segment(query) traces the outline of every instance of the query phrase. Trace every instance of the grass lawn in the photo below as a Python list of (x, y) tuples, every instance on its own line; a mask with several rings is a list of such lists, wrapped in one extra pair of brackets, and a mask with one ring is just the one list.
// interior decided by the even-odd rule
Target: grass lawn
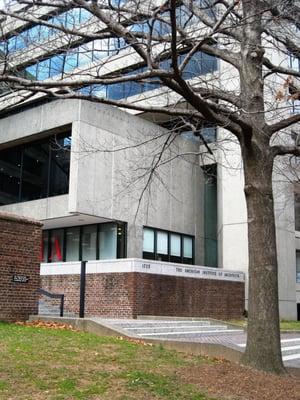
[(64, 399), (124, 399), (178, 399), (207, 400), (212, 398), (202, 393), (195, 385), (181, 382), (177, 373), (182, 367), (191, 367), (211, 362), (204, 358), (198, 357), (187, 357), (179, 353), (167, 350), (160, 346), (152, 346), (134, 343), (110, 337), (101, 337), (87, 333), (22, 326), (0, 323), (0, 399)]
[(118, 400), (162, 399), (175, 400), (280, 400), (284, 399), (299, 400), (299, 377), (280, 377), (262, 373), (224, 360), (215, 360), (168, 350), (160, 345), (148, 345), (141, 341), (134, 342), (110, 337), (100, 337), (92, 334), (68, 330), (0, 323), (0, 400), (72, 400), (76, 399), (91, 400), (101, 399)]
[[(282, 320), (280, 323), (280, 329), (283, 330), (292, 330), (290, 331), (296, 330), (300, 331), (300, 321), (288, 321)], [(230, 322), (237, 325), (245, 327), (246, 325), (247, 327), (247, 321), (245, 320), (232, 320), (228, 322)]]

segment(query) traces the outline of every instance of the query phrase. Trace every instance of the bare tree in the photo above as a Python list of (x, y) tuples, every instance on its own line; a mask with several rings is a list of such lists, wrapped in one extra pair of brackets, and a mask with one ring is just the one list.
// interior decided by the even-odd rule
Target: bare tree
[[(276, 242), (272, 181), (274, 161), (278, 156), (298, 157), (300, 153), (299, 139), (290, 135), (290, 128), (300, 122), (300, 113), (291, 112), (300, 95), (299, 84), (300, 70), (288, 61), (300, 59), (300, 8), (294, 0), (170, 0), (159, 2), (96, 0), (18, 0), (17, 6), (7, 7), (0, 12), (2, 19), (1, 34), (3, 42), (0, 81), (3, 89), (9, 93), (0, 103), (3, 112), (40, 96), (87, 99), (139, 111), (158, 113), (183, 118), (198, 132), (199, 121), (207, 121), (227, 130), (239, 143), (242, 156), (248, 217), (249, 261), (249, 312), (247, 345), (243, 362), (265, 371), (284, 372), (280, 344)], [(158, 105), (142, 93), (134, 102), (128, 92), (123, 99), (108, 95), (112, 87), (128, 85), (147, 86), (160, 91), (162, 100)], [(9, 47), (9, 39), (25, 27), (39, 27), (39, 41), (35, 38), (25, 52), (12, 52)], [(62, 56), (56, 77), (39, 75), (35, 72), (30, 75), (30, 68), (58, 54)], [(88, 56), (93, 45), (93, 57), (88, 68), (65, 68), (75, 54)], [(58, 15), (68, 10), (75, 10), (88, 13), (88, 19), (79, 24), (74, 13), (74, 21), (60, 22)], [(196, 78), (187, 72), (189, 67), (199, 53), (198, 62), (202, 70)], [(52, 41), (40, 39), (45, 32), (54, 32)], [(201, 137), (202, 144), (208, 149), (210, 145)], [(214, 69), (216, 59), (219, 65), (219, 71)], [(113, 42), (112, 51), (107, 47)]]

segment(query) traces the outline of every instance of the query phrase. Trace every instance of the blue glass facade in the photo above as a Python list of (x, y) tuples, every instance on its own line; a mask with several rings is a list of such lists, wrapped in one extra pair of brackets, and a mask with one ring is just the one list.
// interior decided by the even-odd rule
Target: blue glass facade
[[(60, 31), (57, 29), (48, 27), (44, 25), (37, 25), (24, 31), (15, 36), (13, 36), (6, 41), (0, 43), (0, 50), (6, 53), (13, 53), (26, 48), (30, 45), (34, 43), (40, 43), (48, 40), (57, 35)], [(82, 24), (87, 21), (91, 18), (91, 14), (87, 11), (83, 9), (75, 8), (70, 10), (59, 15), (53, 17), (47, 20), (48, 24), (58, 25), (62, 25), (68, 28), (73, 28)]]
[[(61, 53), (39, 61), (18, 72), (25, 73), (27, 78), (40, 81), (54, 77), (63, 77), (72, 72), (75, 68), (82, 67), (96, 61), (116, 54), (126, 47), (125, 40), (118, 38), (110, 38), (91, 41), (74, 48), (62, 51)], [(160, 87), (158, 79), (148, 79), (141, 82), (127, 82), (108, 85), (95, 85), (80, 89), (82, 93), (116, 100), (127, 98)], [(12, 54), (33, 44), (37, 44), (48, 41), (61, 31), (45, 26), (37, 25), (8, 39), (0, 44), (0, 50)], [(196, 52), (183, 71), (183, 79), (190, 79), (213, 72), (217, 69), (217, 62), (216, 58), (202, 52)], [(85, 9), (75, 8), (59, 15), (51, 17), (48, 22), (70, 28), (76, 27), (88, 21), (92, 17)], [(170, 33), (169, 12), (161, 15), (166, 21), (150, 19), (132, 24), (130, 28), (133, 31), (147, 32), (152, 27), (154, 35), (165, 35)], [(195, 17), (183, 6), (179, 6), (177, 12), (178, 24), (183, 27), (195, 24)], [(133, 74), (146, 71), (147, 67), (133, 66), (131, 71), (123, 74)], [(161, 60), (160, 67), (166, 69), (170, 68), (170, 60)], [(181, 54), (177, 62), (181, 63), (185, 55)], [(203, 7), (203, 0), (198, 0)]]

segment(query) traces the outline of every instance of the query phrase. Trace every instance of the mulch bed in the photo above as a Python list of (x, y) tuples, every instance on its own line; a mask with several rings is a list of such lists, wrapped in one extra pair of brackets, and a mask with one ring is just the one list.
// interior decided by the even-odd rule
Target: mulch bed
[(300, 378), (292, 375), (280, 376), (264, 373), (259, 371), (226, 361), (209, 365), (205, 364), (196, 367), (180, 369), (180, 379), (187, 383), (195, 384), (201, 390), (205, 389), (210, 396), (218, 396), (225, 399), (236, 400), (300, 400)]

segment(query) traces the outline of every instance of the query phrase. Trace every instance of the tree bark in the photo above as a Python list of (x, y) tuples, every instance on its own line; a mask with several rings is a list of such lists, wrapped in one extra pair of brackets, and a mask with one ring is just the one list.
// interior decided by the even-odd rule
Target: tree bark
[(276, 244), (276, 237), (272, 183), (273, 157), (266, 152), (255, 149), (255, 152), (244, 151), (243, 158), (244, 163), (245, 191), (248, 217), (249, 281), (248, 320), (248, 329), (246, 350), (242, 358), (242, 362), (258, 369), (275, 373), (284, 373), (285, 371), (282, 360), (280, 341), (278, 292), (278, 274)]

